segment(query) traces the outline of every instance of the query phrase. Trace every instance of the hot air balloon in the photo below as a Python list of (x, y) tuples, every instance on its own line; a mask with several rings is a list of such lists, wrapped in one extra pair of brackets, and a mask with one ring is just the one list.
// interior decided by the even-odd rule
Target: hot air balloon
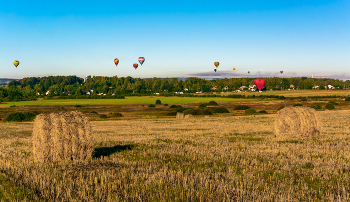
[(13, 63), (16, 67), (16, 69), (19, 64), (19, 61), (15, 60)]
[(248, 71), (248, 75), (250, 72), (251, 71)]
[(235, 68), (232, 69), (235, 70)]
[(218, 71), (216, 70), (218, 69), (214, 69), (214, 72)]
[(143, 57), (139, 57), (138, 60), (142, 67), (143, 62), (144, 64), (145, 58)]
[(280, 71), (281, 75), (283, 72), (284, 71)]
[(261, 91), (261, 90), (263, 87), (265, 83), (265, 80), (263, 79), (256, 79), (255, 78), (254, 83), (257, 87), (259, 90), (260, 93)]
[(119, 62), (119, 60), (120, 59), (116, 58), (114, 60), (115, 65), (117, 66)]
[(214, 64), (216, 67), (217, 68), (219, 66), (219, 62), (214, 62)]
[(134, 63), (133, 66), (135, 69), (136, 70), (138, 66), (138, 64), (136, 63)]

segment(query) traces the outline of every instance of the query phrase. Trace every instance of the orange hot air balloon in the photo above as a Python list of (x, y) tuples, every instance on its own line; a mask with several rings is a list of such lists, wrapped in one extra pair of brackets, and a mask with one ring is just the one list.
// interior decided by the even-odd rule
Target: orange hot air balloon
[(236, 68), (233, 68), (234, 71)]
[(115, 65), (117, 66), (119, 62), (119, 60), (120, 59), (116, 58), (114, 60)]
[(136, 63), (134, 63), (133, 66), (135, 69), (136, 70), (138, 66), (138, 64)]
[(16, 69), (19, 64), (19, 61), (15, 60), (13, 63), (16, 67)]
[(219, 62), (214, 62), (214, 64), (216, 67), (217, 68), (219, 66)]

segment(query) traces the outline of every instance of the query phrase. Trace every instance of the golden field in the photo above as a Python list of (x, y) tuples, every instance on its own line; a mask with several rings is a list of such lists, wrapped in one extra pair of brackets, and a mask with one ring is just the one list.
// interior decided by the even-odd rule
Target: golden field
[(322, 125), (320, 137), (310, 139), (276, 139), (273, 127), (276, 114), (244, 116), (235, 116), (197, 117), (190, 119), (163, 118), (101, 121), (91, 121), (93, 134), (96, 139), (94, 157), (91, 161), (74, 164), (56, 165), (42, 165), (33, 162), (32, 122), (16, 123), (0, 123), (0, 201), (350, 201), (350, 149), (349, 145), (350, 135), (350, 110), (317, 111)]

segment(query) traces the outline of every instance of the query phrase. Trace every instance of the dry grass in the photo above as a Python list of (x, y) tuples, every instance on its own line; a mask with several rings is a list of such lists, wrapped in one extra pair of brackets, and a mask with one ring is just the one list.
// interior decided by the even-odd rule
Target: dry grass
[(303, 138), (318, 137), (320, 134), (320, 123), (314, 109), (305, 107), (286, 107), (279, 111), (278, 112), (275, 119), (275, 133), (278, 139), (285, 138)]
[(33, 153), (35, 162), (46, 163), (56, 163), (74, 161), (83, 161), (87, 159), (91, 159), (92, 157), (94, 143), (91, 134), (91, 127), (88, 119), (82, 113), (73, 111), (71, 112), (61, 113), (41, 114), (37, 116), (34, 122), (33, 137)]
[(0, 123), (2, 133), (0, 147), (0, 170), (5, 179), (0, 181), (2, 186), (10, 179), (14, 184), (8, 190), (5, 185), (0, 188), (9, 200), (56, 201), (345, 201), (350, 200), (350, 172), (349, 167), (350, 155), (349, 138), (350, 132), (349, 127), (350, 111), (326, 111), (318, 113), (323, 124), (320, 138), (299, 139), (280, 141), (275, 139), (273, 126), (275, 115), (267, 115), (236, 117), (216, 117), (180, 119), (128, 120), (97, 122), (92, 122), (93, 133), (98, 144), (94, 145), (96, 153), (92, 160), (81, 163), (50, 166), (38, 164), (33, 161), (31, 136), (24, 132), (33, 130), (33, 123)]

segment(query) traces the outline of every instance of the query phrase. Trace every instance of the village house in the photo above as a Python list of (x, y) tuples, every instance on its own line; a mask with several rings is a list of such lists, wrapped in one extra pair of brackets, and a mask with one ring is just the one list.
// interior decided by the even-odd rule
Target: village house
[(188, 91), (188, 88), (184, 88), (184, 91)]
[(90, 95), (90, 91), (85, 91), (84, 94)]
[(174, 92), (177, 94), (183, 94), (183, 92)]
[(238, 89), (242, 90), (248, 87), (246, 86), (242, 86)]
[(50, 91), (49, 89), (46, 93), (47, 96), (50, 92)]
[(217, 86), (216, 86), (211, 89), (213, 90), (217, 90), (218, 89)]
[(255, 85), (249, 85), (249, 90), (251, 90), (255, 88), (257, 86)]
[(37, 95), (41, 95), (40, 91), (39, 93), (38, 91)]
[(227, 86), (226, 86), (222, 89), (225, 91), (226, 91), (230, 88)]
[(295, 89), (294, 85), (290, 85), (290, 89), (294, 89), (293, 90)]

